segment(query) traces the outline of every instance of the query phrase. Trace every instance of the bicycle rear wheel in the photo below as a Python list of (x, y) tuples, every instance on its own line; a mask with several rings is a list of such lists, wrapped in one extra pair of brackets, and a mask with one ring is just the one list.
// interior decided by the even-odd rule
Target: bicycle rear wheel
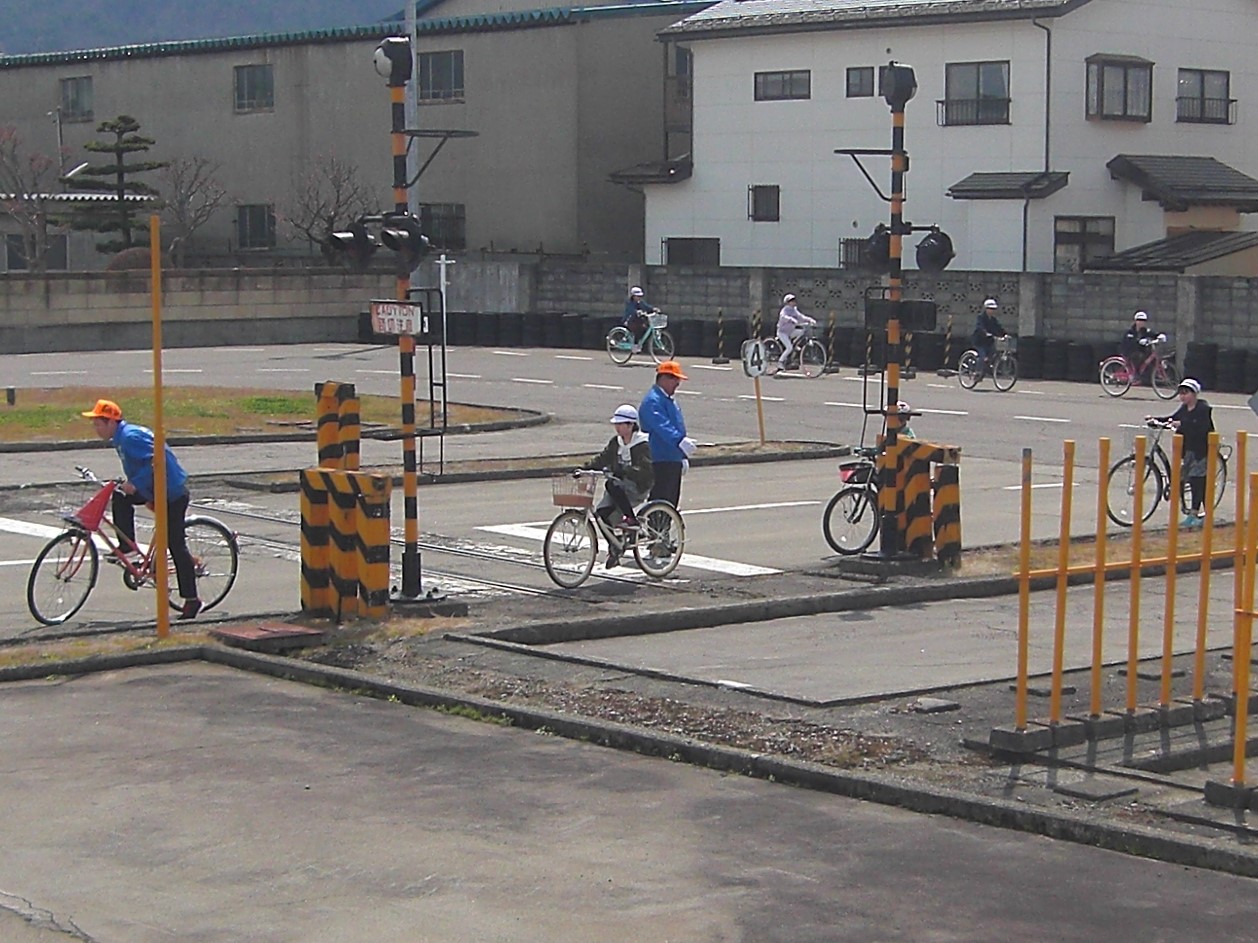
[[(1227, 460), (1222, 449), (1216, 459), (1214, 500), (1213, 508), (1217, 508), (1221, 503), (1226, 487), (1228, 475)], [(1186, 475), (1181, 474), (1181, 510), (1186, 516), (1191, 508), (1191, 488)]]
[(585, 581), (592, 570), (598, 550), (597, 538), (593, 524), (583, 512), (575, 510), (567, 510), (558, 515), (547, 530), (543, 547), (543, 560), (548, 574), (557, 585), (568, 589), (575, 588)]
[(827, 355), (824, 346), (815, 339), (809, 339), (800, 350), (800, 365), (801, 371), (807, 378), (814, 378), (821, 375), (825, 371), (827, 364)]
[(1122, 357), (1110, 357), (1102, 362), (1099, 369), (1099, 375), (1100, 383), (1105, 393), (1113, 397), (1123, 396), (1130, 388), (1131, 382), (1130, 369)]
[(1141, 492), (1142, 508), (1141, 519), (1146, 522), (1152, 515), (1163, 497), (1165, 487), (1162, 472), (1153, 459), (1146, 459), (1144, 472), (1140, 475), (1136, 468), (1135, 457), (1130, 455), (1115, 463), (1110, 469), (1107, 478), (1107, 515), (1118, 526), (1131, 527), (1135, 519), (1135, 497), (1138, 488)]
[(864, 485), (844, 486), (831, 498), (823, 514), (822, 526), (825, 539), (832, 549), (842, 555), (854, 555), (862, 552), (871, 545), (879, 529), (878, 509), (875, 490)]
[(1016, 356), (1008, 351), (997, 354), (993, 370), (993, 381), (997, 390), (1004, 392), (1009, 391), (1015, 385), (1017, 378), (1017, 361)]
[[(199, 597), (202, 601), (201, 611), (209, 610), (221, 602), (231, 589), (237, 576), (239, 557), (238, 544), (234, 534), (222, 522), (206, 517), (191, 517), (185, 521), (185, 531), (188, 547), (194, 562)], [(170, 596), (171, 608), (180, 608), (182, 601)], [(173, 562), (171, 568), (173, 579)]]
[(627, 363), (632, 356), (633, 336), (624, 326), (616, 326), (611, 329), (606, 337), (606, 348), (609, 356), (614, 363), (621, 365)]
[(35, 618), (45, 625), (60, 624), (72, 617), (82, 608), (96, 582), (99, 565), (98, 552), (89, 534), (81, 531), (68, 531), (53, 538), (39, 553), (33, 565), (28, 579), (27, 594), (28, 607)]
[(1151, 373), (1151, 381), (1155, 394), (1160, 398), (1166, 400), (1173, 399), (1176, 395), (1180, 380), (1179, 370), (1171, 360), (1167, 359), (1155, 365)]
[(966, 389), (973, 389), (981, 379), (979, 352), (971, 349), (964, 352), (959, 359), (957, 377), (961, 386)]
[(657, 364), (673, 357), (675, 349), (674, 339), (667, 330), (656, 330), (648, 342), (651, 355)]
[(650, 502), (636, 513), (641, 525), (639, 536), (633, 547), (634, 558), (638, 565), (647, 575), (659, 579), (667, 576), (676, 568), (682, 556), (685, 538), (684, 523), (678, 511), (669, 502), (659, 500)]

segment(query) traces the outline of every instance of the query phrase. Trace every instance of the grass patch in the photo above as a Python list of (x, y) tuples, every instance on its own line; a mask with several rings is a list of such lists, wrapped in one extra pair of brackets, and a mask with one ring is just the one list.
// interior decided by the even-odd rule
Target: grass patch
[[(291, 431), (308, 422), (313, 430), (316, 404), (314, 394), (254, 389), (202, 387), (168, 387), (163, 394), (164, 423), (168, 435), (231, 435), (243, 431)], [(152, 427), (155, 403), (151, 387), (105, 388), (76, 387), (51, 389), (18, 389), (15, 406), (0, 405), (0, 443), (56, 440), (96, 442), (91, 423), (80, 415), (99, 398), (110, 398), (122, 405), (126, 418)], [(360, 417), (363, 424), (391, 427), (400, 426), (400, 405), (397, 397), (367, 395), (360, 397)], [(488, 407), (448, 404), (447, 424), (453, 425), (476, 424), (517, 416), (516, 412)], [(434, 410), (426, 399), (416, 404), (417, 424), (427, 427)]]
[(87, 658), (186, 645), (203, 645), (209, 640), (206, 632), (172, 632), (165, 640), (159, 640), (153, 635), (140, 636), (126, 635), (104, 637), (94, 636), (78, 639), (65, 639), (46, 643), (33, 639), (27, 644), (16, 645), (0, 649), (0, 668), (79, 660)]

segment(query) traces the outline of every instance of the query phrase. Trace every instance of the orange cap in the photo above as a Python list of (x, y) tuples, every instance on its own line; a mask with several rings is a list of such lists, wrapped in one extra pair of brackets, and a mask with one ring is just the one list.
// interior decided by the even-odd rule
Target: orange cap
[(98, 399), (91, 411), (82, 412), (81, 415), (88, 418), (104, 418), (114, 420), (120, 420), (122, 417), (122, 410), (118, 404), (112, 401), (105, 399)]
[(668, 360), (659, 364), (657, 368), (657, 375), (664, 374), (673, 376), (683, 380), (689, 379), (682, 370), (681, 366), (676, 360)]

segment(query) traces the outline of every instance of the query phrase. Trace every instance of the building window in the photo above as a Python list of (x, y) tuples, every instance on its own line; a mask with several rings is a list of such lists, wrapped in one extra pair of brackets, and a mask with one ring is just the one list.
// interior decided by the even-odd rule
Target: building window
[(62, 79), (59, 83), (60, 99), (60, 116), (63, 121), (84, 121), (93, 119), (93, 80), (91, 76)]
[(1134, 57), (1097, 55), (1087, 59), (1087, 117), (1092, 118), (1146, 122), (1151, 121), (1152, 101), (1152, 62)]
[(810, 99), (811, 73), (807, 70), (783, 72), (762, 72), (754, 74), (754, 97), (756, 101), (795, 100), (803, 100)]
[(420, 214), (421, 228), (434, 248), (448, 250), (462, 250), (466, 248), (466, 226), (465, 205), (456, 203), (425, 203), (420, 205)]
[(867, 258), (868, 237), (841, 238), (839, 248), (839, 269), (854, 270), (867, 268), (866, 256)]
[[(63, 271), (68, 269), (68, 240), (66, 234), (48, 234), (44, 257), (44, 270), (59, 270)], [(29, 269), (29, 265), (24, 237), (19, 234), (5, 234), (5, 245), (6, 267), (9, 272), (25, 271)]]
[(780, 187), (776, 185), (753, 185), (748, 188), (748, 219), (759, 222), (777, 222), (780, 218)]
[(851, 67), (846, 70), (846, 97), (850, 98), (857, 97), (872, 97), (874, 93), (874, 67)]
[(1055, 271), (1075, 273), (1084, 271), (1090, 261), (1114, 254), (1114, 217), (1064, 217), (1055, 218)]
[(276, 244), (276, 228), (274, 207), (269, 204), (238, 205), (236, 223), (237, 245), (239, 249), (265, 249), (274, 248)]
[(945, 68), (945, 99), (937, 103), (939, 126), (1006, 124), (1010, 123), (1010, 107), (1009, 86), (1010, 68), (1008, 60), (988, 62), (958, 63), (947, 64)]
[(1230, 73), (1225, 71), (1190, 69), (1180, 69), (1178, 75), (1177, 110), (1177, 122), (1232, 124), (1234, 120), (1232, 113), (1234, 102), (1230, 97)]
[(673, 237), (663, 239), (665, 264), (704, 266), (720, 266), (720, 239), (715, 238)]
[(418, 57), (419, 73), (418, 98), (422, 101), (437, 101), (460, 100), (464, 98), (464, 71), (462, 50), (427, 53), (420, 53)]
[(235, 108), (236, 113), (244, 113), (260, 111), (271, 111), (274, 107), (274, 92), (273, 67), (269, 64), (238, 66), (234, 68)]

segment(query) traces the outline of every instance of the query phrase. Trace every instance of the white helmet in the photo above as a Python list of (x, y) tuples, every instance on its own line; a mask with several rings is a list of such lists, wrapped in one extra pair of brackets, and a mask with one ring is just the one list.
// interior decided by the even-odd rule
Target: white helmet
[(1202, 388), (1200, 383), (1196, 379), (1189, 377), (1190, 378), (1185, 378), (1179, 383), (1178, 388), (1180, 390), (1187, 389), (1196, 394), (1200, 394)]
[(983, 302), (984, 309), (997, 309), (999, 305), (995, 298), (989, 297)]
[(614, 424), (623, 423), (637, 423), (639, 420), (638, 410), (631, 404), (623, 404), (618, 406), (613, 415), (609, 421)]
[(783, 298), (783, 304), (788, 305), (794, 303), (796, 300), (796, 295), (792, 293), (786, 293)]
[(1134, 315), (1133, 318), (1134, 321), (1148, 321), (1148, 313), (1142, 310), (1137, 310)]
[(901, 400), (896, 403), (897, 412), (902, 415), (909, 414), (911, 411), (911, 407), (908, 402)]
[(633, 297), (643, 297), (644, 294), (643, 289), (637, 286), (635, 286), (630, 289), (630, 295)]

